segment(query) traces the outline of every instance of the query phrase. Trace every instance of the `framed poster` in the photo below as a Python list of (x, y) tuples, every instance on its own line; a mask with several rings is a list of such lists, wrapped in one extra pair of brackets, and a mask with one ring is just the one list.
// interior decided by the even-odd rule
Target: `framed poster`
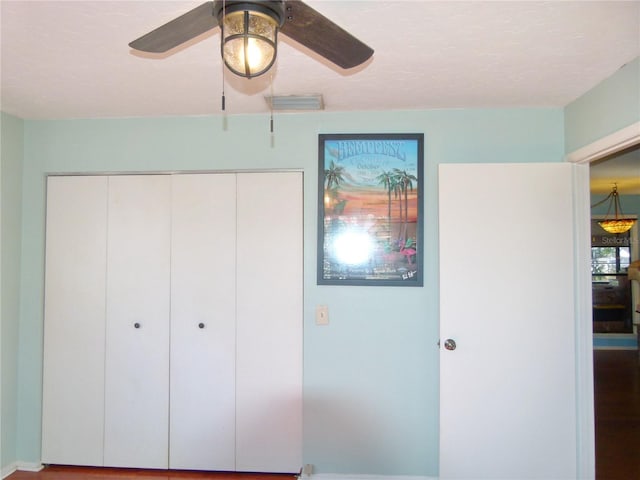
[(317, 284), (324, 285), (423, 286), (423, 176), (424, 134), (320, 134), (319, 140), (318, 231), (318, 251)]

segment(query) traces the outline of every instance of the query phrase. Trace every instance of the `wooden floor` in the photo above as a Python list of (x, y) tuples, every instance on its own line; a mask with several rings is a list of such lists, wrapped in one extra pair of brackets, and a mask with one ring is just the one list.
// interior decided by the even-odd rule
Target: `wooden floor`
[(6, 480), (186, 480), (190, 479), (229, 480), (294, 480), (296, 475), (232, 473), (152, 470), (127, 469), (50, 466), (37, 473), (27, 472), (16, 472), (9, 476)]
[(638, 362), (638, 351), (610, 351), (596, 350), (594, 354), (594, 370), (596, 449), (596, 479), (601, 480), (623, 480), (640, 479), (640, 366)]
[[(596, 454), (596, 464), (597, 480), (623, 480), (640, 479), (640, 367), (638, 361), (638, 353), (634, 351), (594, 351)], [(271, 475), (165, 471), (149, 471), (126, 469), (99, 469), (51, 466), (38, 473), (17, 472), (6, 478), (10, 480), (166, 480), (199, 479), (224, 480), (291, 480), (296, 477), (289, 475)]]

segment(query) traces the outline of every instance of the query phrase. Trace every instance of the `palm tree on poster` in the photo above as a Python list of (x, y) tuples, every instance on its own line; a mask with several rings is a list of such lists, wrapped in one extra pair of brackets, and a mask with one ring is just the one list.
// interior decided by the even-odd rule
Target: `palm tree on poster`
[(391, 208), (392, 204), (391, 195), (393, 188), (393, 173), (386, 171), (384, 171), (375, 178), (382, 187), (386, 189), (388, 198), (388, 205), (387, 226), (389, 234), (391, 233)]
[(332, 160), (328, 169), (325, 169), (325, 176), (326, 188), (330, 189), (333, 187), (337, 188), (340, 184), (344, 182), (344, 167), (336, 165), (334, 161)]
[[(394, 172), (392, 182), (392, 186), (394, 193), (394, 198), (399, 199), (398, 206), (399, 204), (399, 215), (400, 225), (404, 223), (403, 209), (402, 198), (403, 190), (403, 186), (398, 177)], [(399, 228), (398, 235), (398, 239), (400, 239), (402, 232), (402, 227)]]
[[(340, 185), (344, 182), (344, 176), (345, 172), (344, 167), (338, 165), (332, 160), (328, 169), (324, 170), (325, 178), (325, 203), (332, 205), (337, 203), (338, 190)], [(342, 204), (342, 208), (344, 208), (344, 204)]]
[(405, 215), (404, 222), (400, 237), (399, 236), (400, 242), (404, 240), (406, 235), (406, 231), (408, 224), (408, 194), (409, 190), (413, 191), (413, 181), (417, 182), (418, 180), (416, 176), (407, 172), (406, 170), (401, 170), (394, 167), (394, 176), (397, 182), (400, 186), (400, 190), (404, 197), (404, 210)]

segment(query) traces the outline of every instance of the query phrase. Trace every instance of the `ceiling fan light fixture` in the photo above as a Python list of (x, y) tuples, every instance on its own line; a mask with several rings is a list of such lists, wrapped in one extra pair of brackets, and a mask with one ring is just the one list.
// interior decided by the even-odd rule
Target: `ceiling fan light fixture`
[(247, 78), (258, 76), (269, 70), (275, 61), (277, 54), (277, 33), (283, 22), (284, 16), (284, 1), (251, 2), (227, 0), (223, 1), (217, 0), (214, 8), (217, 13), (222, 32), (221, 53), (225, 64), (234, 74)]

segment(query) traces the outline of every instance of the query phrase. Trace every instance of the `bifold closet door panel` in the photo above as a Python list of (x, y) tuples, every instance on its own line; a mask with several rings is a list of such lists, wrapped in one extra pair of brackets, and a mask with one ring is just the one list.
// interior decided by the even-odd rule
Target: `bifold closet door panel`
[(302, 272), (303, 250), (303, 216), (302, 173), (294, 172), (238, 173), (237, 236), (237, 307), (236, 467), (237, 471), (298, 472), (302, 464), (302, 348), (303, 284)]
[(105, 439), (104, 462), (106, 466), (157, 468), (168, 468), (169, 338), (170, 278), (170, 220), (171, 177), (167, 175), (124, 175), (109, 177), (106, 350), (105, 413)]
[(81, 465), (103, 465), (105, 291), (107, 208), (107, 177), (92, 177), (74, 176), (70, 177), (49, 177), (47, 184), (46, 250), (45, 270), (43, 396), (42, 443), (42, 462)]
[(235, 366), (236, 204), (236, 174), (173, 175), (171, 281), (171, 320), (170, 469), (235, 470)]

